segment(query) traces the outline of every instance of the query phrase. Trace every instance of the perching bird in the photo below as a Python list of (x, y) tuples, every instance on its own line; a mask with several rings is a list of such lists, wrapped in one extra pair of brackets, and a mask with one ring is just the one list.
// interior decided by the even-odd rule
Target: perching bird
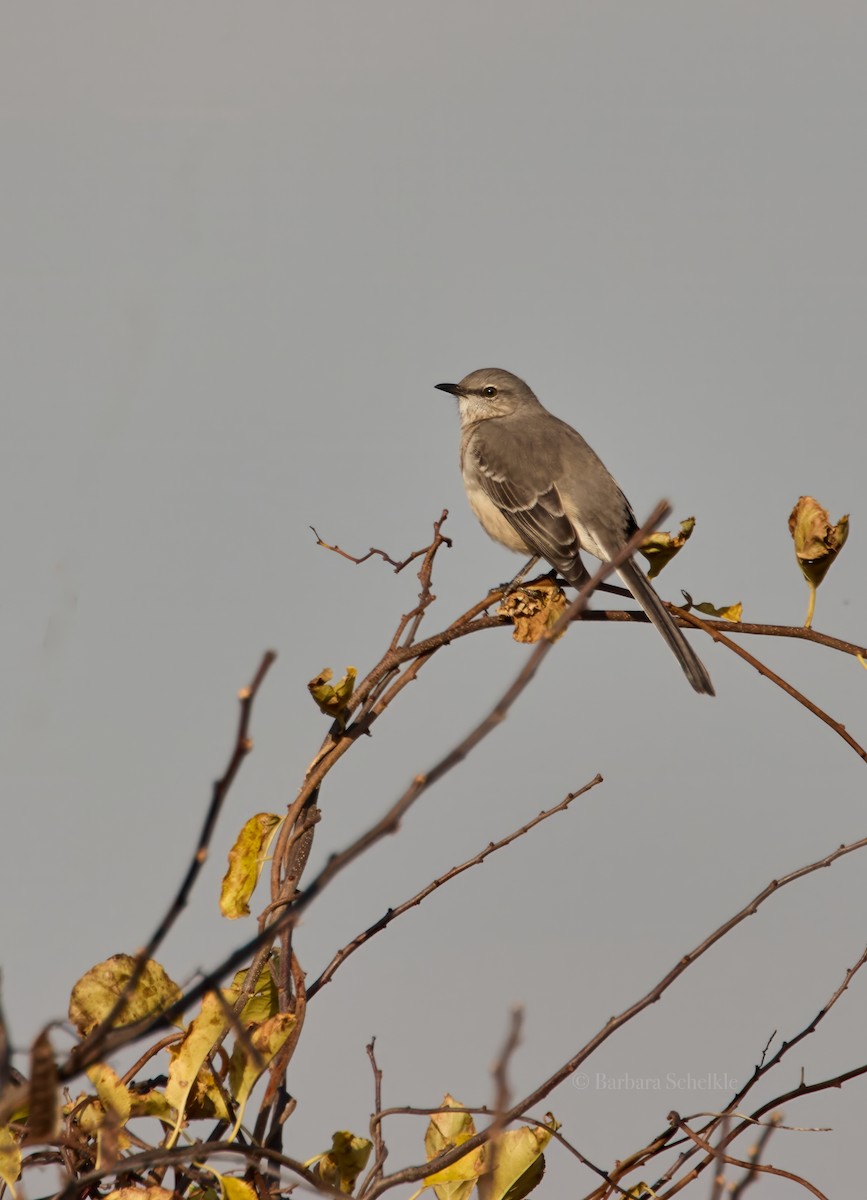
[[(461, 468), (469, 502), (487, 534), (513, 551), (544, 558), (575, 588), (588, 578), (580, 553), (582, 549), (605, 562), (615, 557), (638, 527), (631, 506), (612, 475), (578, 432), (545, 409), (527, 384), (507, 371), (492, 368), (474, 371), (457, 384), (444, 383), (435, 385), (458, 399), (461, 424)], [(630, 557), (617, 568), (617, 573), (672, 650), (693, 688), (699, 693), (715, 694), (709, 674), (641, 570)]]

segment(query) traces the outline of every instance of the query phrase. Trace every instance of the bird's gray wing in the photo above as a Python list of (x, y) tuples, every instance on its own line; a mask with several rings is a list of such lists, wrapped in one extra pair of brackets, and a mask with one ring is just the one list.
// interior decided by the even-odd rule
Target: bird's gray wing
[(580, 558), (580, 542), (574, 526), (566, 514), (559, 491), (552, 481), (550, 472), (530, 455), (522, 462), (518, 480), (508, 469), (494, 437), (487, 436), (483, 447), (477, 439), (470, 438), (465, 448), (475, 480), (530, 550), (545, 559), (573, 586), (579, 586), (588, 575)]

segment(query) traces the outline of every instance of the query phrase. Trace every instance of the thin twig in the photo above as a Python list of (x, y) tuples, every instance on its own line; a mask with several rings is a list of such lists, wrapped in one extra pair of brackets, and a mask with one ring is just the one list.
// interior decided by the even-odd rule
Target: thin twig
[[(867, 949), (852, 966), (847, 969), (841, 982), (814, 1017), (798, 1034), (783, 1043), (771, 1059), (765, 1061), (771, 1038), (763, 1050), (761, 1058), (750, 1078), (732, 1098), (721, 1113), (712, 1114), (713, 1119), (698, 1132), (708, 1142), (722, 1121), (730, 1116), (741, 1122), (722, 1140), (721, 1145), (728, 1145), (760, 1120), (766, 1112), (782, 1107), (787, 1101), (812, 1091), (841, 1085), (835, 1080), (811, 1087), (803, 1085), (784, 1096), (776, 1097), (751, 1116), (746, 1116), (739, 1111), (745, 1098), (759, 1080), (774, 1068), (786, 1054), (814, 1031), (846, 991), (855, 975), (867, 962)], [(695, 1144), (690, 1144), (671, 1165), (656, 1185), (657, 1191), (666, 1180), (672, 1179), (696, 1153)], [(643, 1166), (659, 1151), (647, 1147), (627, 1160), (634, 1166)], [(693, 1178), (709, 1164), (704, 1161), (679, 1186)], [(820, 865), (827, 865), (823, 859)]]
[(690, 624), (706, 632), (752, 666), (761, 674), (801, 704), (838, 734), (859, 756), (863, 761), (867, 762), (867, 751), (849, 734), (844, 725), (836, 721), (799, 691), (768, 667), (707, 622), (691, 613), (681, 610), (684, 619)]
[(378, 1065), (375, 1055), (375, 1037), (366, 1045), (366, 1051), (371, 1067), (374, 1083), (374, 1109), (370, 1119), (370, 1132), (374, 1150), (374, 1162), (358, 1189), (358, 1197), (363, 1197), (369, 1184), (382, 1177), (384, 1164), (388, 1155), (388, 1150), (385, 1144), (381, 1121), (377, 1118), (382, 1108), (382, 1072)]
[[(726, 633), (801, 640), (812, 642), (854, 657), (867, 655), (867, 648), (805, 627), (764, 623), (731, 622), (723, 619), (701, 617), (702, 623), (708, 628)], [(615, 609), (611, 610), (587, 610), (580, 620), (590, 622), (635, 623), (644, 624), (649, 623), (649, 618), (640, 610)], [(688, 609), (668, 603), (669, 610), (679, 625), (687, 628), (696, 624), (687, 619)]]
[(210, 842), (226, 797), (242, 763), (253, 747), (249, 734), (249, 726), (253, 704), (260, 687), (277, 656), (274, 651), (266, 651), (250, 683), (239, 692), (240, 713), (234, 745), (225, 772), (213, 785), (211, 800), (206, 813), (195, 851), (177, 893), (159, 924), (144, 947), (137, 952), (135, 963), (130, 976), (111, 1009), (96, 1028), (71, 1051), (69, 1062), (84, 1059), (93, 1063), (107, 1034), (133, 994), (144, 973), (147, 965), (187, 904), (189, 896), (206, 860)]
[(539, 813), (536, 817), (498, 841), (490, 843), (479, 853), (446, 871), (409, 899), (394, 907), (356, 936), (336, 953), (328, 965), (307, 990), (308, 1001), (332, 979), (337, 970), (354, 952), (406, 912), (419, 905), (429, 896), (444, 884), (473, 867), (481, 864), (491, 855), (523, 836), (548, 818), (567, 809), (570, 803), (604, 781), (599, 774), (577, 791), (568, 793), (558, 804)]
[[(792, 1038), (783, 1042), (774, 1055), (766, 1061), (762, 1061), (755, 1069), (750, 1079), (733, 1098), (727, 1110), (740, 1108), (743, 1100), (756, 1083), (779, 1063), (785, 1055), (807, 1037), (813, 1033), (847, 990), (854, 977), (867, 963), (867, 947), (852, 966), (847, 969), (841, 982), (811, 1021)], [(714, 1127), (714, 1122), (701, 1131), (704, 1137), (711, 1137)]]
[(509, 1028), (502, 1048), (492, 1068), (492, 1075), (494, 1090), (493, 1118), (488, 1128), (490, 1143), (493, 1149), (491, 1168), (491, 1174), (496, 1175), (498, 1139), (505, 1126), (505, 1115), (508, 1110), (511, 1096), (509, 1088), (507, 1075), (509, 1064), (519, 1044), (523, 1015), (523, 1010), (519, 1005), (511, 1010)]
[(698, 1146), (713, 1158), (718, 1159), (728, 1164), (786, 1178), (799, 1184), (814, 1195), (819, 1200), (828, 1200), (827, 1196), (811, 1183), (802, 1177), (791, 1172), (765, 1164), (753, 1163), (724, 1154), (710, 1145), (684, 1123), (675, 1111), (668, 1115), (670, 1122), (692, 1139)]
[(756, 1144), (750, 1155), (750, 1167), (734, 1187), (730, 1194), (732, 1200), (740, 1200), (749, 1185), (755, 1182), (759, 1173), (755, 1168), (759, 1163), (770, 1138), (779, 1126), (779, 1122), (773, 1119), (770, 1123), (764, 1126)]
[[(309, 528), (314, 534), (318, 545), (358, 565), (362, 564), (374, 556), (378, 556), (395, 569), (393, 573), (398, 573), (412, 562), (426, 553), (429, 548), (425, 547), (411, 553), (406, 559), (399, 561), (392, 558), (383, 550), (371, 547), (366, 554), (357, 557), (350, 554), (336, 545), (329, 544), (322, 539), (312, 524)], [(448, 538), (442, 538), (443, 542), (451, 548), (452, 541)], [(440, 524), (446, 519), (448, 512), (444, 509)]]

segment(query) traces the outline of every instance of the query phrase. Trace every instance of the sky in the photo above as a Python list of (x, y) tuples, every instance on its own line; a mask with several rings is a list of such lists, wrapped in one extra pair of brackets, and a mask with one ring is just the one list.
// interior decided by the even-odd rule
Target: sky
[[(179, 983), (212, 966), (251, 930), (222, 920), (216, 903), (227, 851), (247, 817), (289, 804), (328, 727), (305, 688), (322, 668), (372, 667), (419, 591), (417, 578), (373, 559), (358, 567), (318, 547), (310, 528), (357, 555), (376, 545), (397, 559), (426, 544), (443, 508), (453, 545), (438, 556), (424, 635), (441, 629), (520, 565), (480, 530), (462, 494), (455, 401), (433, 388), (485, 365), (511, 369), (594, 446), (643, 517), (662, 496), (698, 524), (689, 546), (658, 582), (664, 598), (744, 603), (744, 620), (799, 625), (808, 601), (786, 526), (799, 494), (851, 516), (851, 538), (818, 594), (816, 628), (864, 645), (867, 302), (867, 11), (857, 3), (766, 3), (388, 2), (7, 4), (0, 15), (2, 470), (0, 769), (4, 794), (0, 919), (3, 1007), (20, 1052), (47, 1021), (64, 1019), (70, 987), (95, 961), (144, 943), (189, 861), (211, 788), (233, 744), (238, 692), (269, 647), (280, 655), (253, 711), (254, 750), (235, 784), (194, 899), (159, 956)], [(471, 1105), (491, 1102), (490, 1073), (515, 1004), (524, 1006), (523, 1041), (510, 1066), (513, 1094), (525, 1093), (772, 879), (865, 834), (864, 763), (828, 728), (724, 648), (692, 633), (718, 697), (696, 697), (650, 627), (594, 624), (569, 630), (503, 724), (305, 914), (296, 945), (309, 979), (359, 930), (431, 880), (601, 773), (606, 781), (574, 806), (436, 894), (353, 957), (312, 1003), (289, 1083), (298, 1100), (286, 1150), (308, 1159), (341, 1127), (365, 1133), (373, 1096), (365, 1043), (376, 1034), (386, 1104), (435, 1105), (447, 1090)], [(864, 948), (865, 873), (857, 854), (782, 891), (589, 1060), (586, 1085), (566, 1083), (546, 1101), (575, 1145), (604, 1166), (644, 1144), (678, 1112), (715, 1110), (730, 1091), (693, 1082), (709, 1075), (744, 1081), (771, 1035), (790, 1038), (811, 1020)], [(529, 652), (495, 629), (445, 649), (327, 780), (312, 866), (346, 845), (489, 710)], [(774, 1134), (767, 1158), (835, 1196), (862, 1174), (864, 1080), (786, 1107), (786, 1124), (834, 1131)], [(864, 673), (855, 660), (803, 641), (741, 637), (740, 642), (865, 742)], [(755, 1101), (865, 1062), (863, 972), (828, 1019), (780, 1068)], [(391, 1169), (421, 1157), (424, 1121), (406, 1117), (387, 1128)], [(588, 1192), (594, 1177), (558, 1150), (549, 1153), (549, 1191)], [(762, 1196), (789, 1196), (790, 1185), (767, 1179)]]

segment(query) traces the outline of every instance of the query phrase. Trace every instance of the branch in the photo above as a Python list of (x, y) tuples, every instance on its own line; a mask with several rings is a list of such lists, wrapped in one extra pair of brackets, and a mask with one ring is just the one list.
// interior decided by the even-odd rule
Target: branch
[[(329, 544), (322, 539), (312, 524), (309, 528), (314, 534), (317, 544), (325, 549), (335, 553), (357, 565), (364, 563), (374, 556), (379, 556), (388, 564), (394, 568), (394, 573), (398, 573), (416, 559), (429, 552), (429, 546), (412, 552), (405, 560), (397, 561), (392, 558), (383, 550), (371, 547), (366, 554), (359, 557), (353, 556), (336, 545)], [(444, 522), (448, 515), (448, 510), (444, 510), (437, 524), (437, 536), (439, 536), (439, 526)], [(448, 546), (452, 547), (452, 540), (446, 537), (442, 537), (441, 541)]]
[(669, 1121), (694, 1141), (697, 1145), (714, 1159), (752, 1171), (756, 1171), (779, 1176), (800, 1184), (820, 1200), (829, 1200), (826, 1196), (817, 1188), (801, 1176), (767, 1164), (761, 1164), (734, 1158), (724, 1154), (717, 1148), (712, 1147), (689, 1128), (676, 1112), (671, 1112), (669, 1116)]
[(539, 813), (535, 818), (498, 841), (490, 843), (479, 853), (441, 875), (412, 897), (394, 908), (390, 908), (383, 916), (360, 933), (336, 953), (328, 965), (311, 985), (307, 992), (308, 1000), (330, 981), (342, 963), (364, 944), (406, 912), (419, 905), (429, 896), (447, 882), (473, 867), (482, 863), (492, 854), (509, 845), (552, 816), (567, 809), (570, 803), (603, 781), (602, 776), (597, 774), (592, 780), (577, 791), (568, 793), (560, 803)]
[(376, 1060), (374, 1048), (376, 1038), (372, 1037), (370, 1043), (366, 1046), (366, 1050), (373, 1074), (374, 1084), (374, 1111), (371, 1115), (370, 1122), (370, 1131), (375, 1153), (374, 1162), (367, 1175), (358, 1189), (358, 1195), (363, 1196), (367, 1187), (372, 1181), (380, 1179), (383, 1173), (383, 1166), (388, 1154), (382, 1130), (381, 1121), (378, 1117), (382, 1107), (382, 1072)]
[[(772, 881), (741, 909), (677, 962), (661, 980), (641, 998), (618, 1015), (613, 1017), (571, 1058), (531, 1092), (503, 1115), (506, 1123), (518, 1118), (530, 1108), (534, 1107), (570, 1075), (615, 1032), (660, 998), (689, 967), (734, 928), (756, 912), (768, 898), (789, 884), (818, 870), (829, 866), (840, 858), (867, 846), (867, 837), (839, 847), (824, 857)], [(457, 1148), (443, 1153), (431, 1162), (407, 1168), (383, 1178), (370, 1194), (370, 1200), (397, 1184), (413, 1182), (449, 1166), (468, 1153), (488, 1141), (490, 1137), (489, 1127), (468, 1139)]]
[[(854, 657), (867, 656), (867, 648), (805, 627), (773, 624), (736, 622), (702, 617), (703, 625), (710, 629), (730, 633), (760, 636), (798, 639), (816, 643)], [(581, 617), (583, 621), (592, 621), (635, 623), (649, 623), (649, 619), (642, 611), (618, 609), (614, 610), (590, 610)], [(669, 610), (682, 627), (688, 627), (693, 623), (688, 620), (688, 609), (668, 603)]]
[[(709, 1114), (697, 1113), (686, 1119), (707, 1115), (713, 1118), (699, 1132), (708, 1141), (721, 1123), (735, 1117), (740, 1123), (720, 1144), (725, 1146), (759, 1122), (762, 1115), (809, 1091), (820, 1091), (832, 1086), (840, 1086), (846, 1081), (839, 1078), (816, 1085), (803, 1085), (784, 1096), (778, 1096), (763, 1106), (759, 1113), (748, 1116), (741, 1113), (742, 1102), (758, 1081), (776, 1066), (786, 1054), (814, 1031), (843, 995), (857, 972), (867, 963), (867, 948), (854, 965), (846, 970), (844, 978), (812, 1020), (796, 1035), (783, 1043), (773, 1057), (766, 1061), (766, 1056), (774, 1033), (762, 1052), (760, 1061), (749, 1080), (733, 1097), (722, 1112)], [(645, 1165), (665, 1149), (672, 1132), (669, 1127), (668, 1134), (621, 1161), (614, 1173), (619, 1179), (632, 1170)], [(666, 1181), (674, 1177), (696, 1153), (695, 1145), (690, 1145), (672, 1164), (656, 1185), (656, 1191)], [(692, 1179), (710, 1164), (703, 1161), (678, 1187)], [(863, 1072), (863, 1068), (855, 1072), (852, 1077)]]
[(502, 1048), (492, 1068), (492, 1077), (495, 1087), (493, 1119), (489, 1128), (491, 1140), (495, 1142), (504, 1127), (504, 1115), (508, 1108), (510, 1097), (507, 1074), (509, 1064), (520, 1042), (520, 1034), (523, 1018), (523, 1010), (519, 1005), (511, 1010), (509, 1029)]
[(133, 971), (110, 1011), (97, 1027), (71, 1051), (68, 1061), (70, 1065), (82, 1058), (91, 1063), (95, 1061), (106, 1036), (123, 1010), (143, 975), (145, 968), (187, 904), (192, 889), (207, 859), (208, 848), (223, 805), (241, 764), (252, 749), (253, 744), (249, 734), (249, 725), (254, 701), (263, 681), (277, 657), (275, 651), (266, 651), (250, 683), (239, 692), (240, 711), (234, 746), (224, 774), (213, 785), (211, 801), (208, 807), (195, 851), (177, 893), (161, 921), (145, 946), (138, 951)]
[(758, 1173), (755, 1168), (760, 1163), (761, 1157), (770, 1138), (780, 1123), (773, 1119), (770, 1124), (763, 1127), (757, 1143), (750, 1157), (751, 1165), (745, 1174), (731, 1192), (731, 1200), (740, 1200), (749, 1185), (755, 1182)]
[(720, 642), (806, 708), (836, 732), (859, 756), (863, 760), (867, 763), (867, 751), (851, 736), (843, 725), (832, 718), (803, 694), (757, 659), (709, 624), (692, 613), (680, 610), (685, 620), (690, 624), (705, 631), (716, 641)]

